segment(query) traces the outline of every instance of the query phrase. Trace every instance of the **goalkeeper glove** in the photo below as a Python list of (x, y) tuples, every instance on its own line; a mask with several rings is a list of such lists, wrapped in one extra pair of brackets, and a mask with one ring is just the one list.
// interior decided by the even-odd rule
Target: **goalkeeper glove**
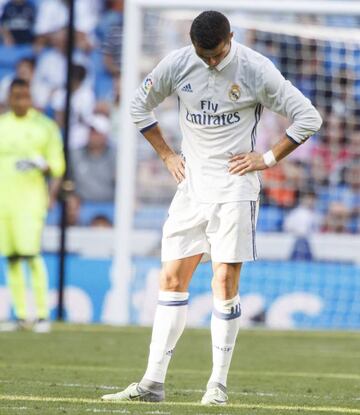
[(43, 172), (46, 172), (49, 168), (47, 163), (43, 157), (39, 156), (36, 157), (31, 159), (22, 159), (18, 160), (15, 164), (17, 170), (23, 172), (29, 171), (35, 169), (37, 169)]

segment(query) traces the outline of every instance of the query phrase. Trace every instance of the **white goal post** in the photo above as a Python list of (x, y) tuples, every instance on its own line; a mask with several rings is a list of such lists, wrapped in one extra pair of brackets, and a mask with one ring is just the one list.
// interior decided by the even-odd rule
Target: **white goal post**
[(119, 140), (118, 154), (115, 233), (114, 259), (112, 272), (113, 294), (112, 302), (117, 311), (113, 323), (126, 325), (129, 321), (129, 288), (132, 276), (131, 254), (131, 246), (130, 242), (133, 226), (133, 219), (135, 203), (135, 193), (137, 132), (130, 117), (129, 110), (129, 104), (140, 81), (140, 70), (142, 30), (142, 13), (144, 9), (182, 10), (187, 9), (198, 11), (215, 9), (227, 12), (236, 12), (279, 13), (308, 14), (360, 16), (360, 3), (356, 1), (316, 1), (280, 0), (126, 0), (124, 16), (125, 20), (124, 26), (121, 91), (122, 101), (120, 117), (121, 121), (121, 136)]

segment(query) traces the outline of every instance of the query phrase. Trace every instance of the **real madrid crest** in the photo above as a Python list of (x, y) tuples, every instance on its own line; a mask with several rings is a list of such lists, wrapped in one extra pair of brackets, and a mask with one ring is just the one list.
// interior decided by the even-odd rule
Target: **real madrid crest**
[(229, 94), (229, 98), (234, 102), (239, 100), (240, 96), (240, 89), (239, 85), (235, 84), (233, 84), (230, 89)]

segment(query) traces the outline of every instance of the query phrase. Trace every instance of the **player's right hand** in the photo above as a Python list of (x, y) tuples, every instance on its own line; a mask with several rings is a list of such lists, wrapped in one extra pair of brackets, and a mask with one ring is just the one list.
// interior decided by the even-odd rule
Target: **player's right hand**
[(36, 168), (37, 168), (34, 162), (30, 159), (21, 159), (17, 161), (16, 160), (15, 166), (18, 171), (24, 172), (32, 170)]
[(39, 156), (32, 159), (21, 159), (16, 161), (15, 166), (18, 171), (25, 172), (32, 170), (37, 169), (43, 172), (45, 172), (48, 168), (48, 166), (46, 162), (42, 157)]
[(171, 153), (173, 154), (168, 155), (164, 160), (165, 165), (176, 181), (177, 184), (181, 183), (185, 178), (185, 161), (182, 156), (175, 153)]

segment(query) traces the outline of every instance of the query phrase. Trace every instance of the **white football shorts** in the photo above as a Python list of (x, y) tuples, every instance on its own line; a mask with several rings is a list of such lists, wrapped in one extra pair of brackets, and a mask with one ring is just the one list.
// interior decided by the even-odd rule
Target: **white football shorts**
[(202, 261), (210, 260), (220, 263), (236, 263), (255, 260), (257, 256), (255, 241), (255, 231), (259, 205), (258, 201), (244, 201), (221, 203), (202, 203), (192, 200), (185, 191), (178, 190), (173, 199), (169, 209), (169, 215), (164, 225), (163, 230), (161, 258), (163, 262), (184, 258), (204, 253)]

